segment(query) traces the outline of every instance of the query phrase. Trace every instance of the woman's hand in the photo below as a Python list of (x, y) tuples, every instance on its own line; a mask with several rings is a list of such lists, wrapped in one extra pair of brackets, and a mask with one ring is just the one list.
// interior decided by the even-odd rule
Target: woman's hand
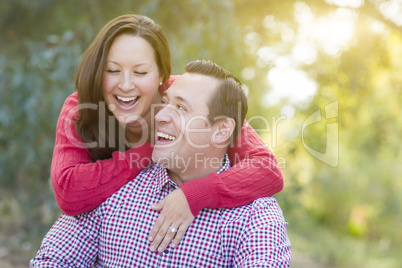
[[(150, 248), (151, 251), (156, 251), (163, 252), (168, 246), (171, 240), (174, 238), (171, 245), (171, 248), (175, 248), (183, 237), (188, 227), (195, 218), (192, 213), (184, 193), (180, 188), (170, 193), (167, 197), (160, 202), (152, 206), (151, 208), (157, 211), (162, 211), (155, 223), (149, 235), (148, 239), (152, 242)], [(176, 229), (177, 227), (177, 232), (172, 232)]]

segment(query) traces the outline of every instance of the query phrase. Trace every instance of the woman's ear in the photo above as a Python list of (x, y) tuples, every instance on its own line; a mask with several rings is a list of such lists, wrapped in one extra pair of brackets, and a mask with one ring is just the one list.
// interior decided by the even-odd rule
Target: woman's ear
[(213, 134), (213, 142), (215, 146), (220, 147), (225, 147), (229, 144), (232, 134), (235, 129), (235, 120), (232, 118), (225, 118), (216, 122), (213, 126), (214, 129)]
[(162, 85), (164, 81), (164, 76), (160, 75), (159, 78), (159, 85)]

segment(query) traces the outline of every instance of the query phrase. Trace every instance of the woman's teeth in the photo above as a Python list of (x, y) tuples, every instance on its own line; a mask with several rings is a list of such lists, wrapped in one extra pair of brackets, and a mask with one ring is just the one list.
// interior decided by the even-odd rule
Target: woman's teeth
[(126, 97), (116, 96), (117, 99), (124, 102), (130, 102), (135, 100), (138, 99), (138, 96), (134, 97)]

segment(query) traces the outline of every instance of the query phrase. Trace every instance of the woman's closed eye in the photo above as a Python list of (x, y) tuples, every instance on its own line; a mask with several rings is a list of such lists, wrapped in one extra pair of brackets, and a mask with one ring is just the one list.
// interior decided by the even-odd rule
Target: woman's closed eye
[(109, 69), (107, 69), (106, 72), (111, 73), (116, 73), (121, 72), (119, 70)]
[(148, 73), (146, 72), (141, 72), (138, 71), (134, 72), (135, 74), (140, 75), (145, 75)]

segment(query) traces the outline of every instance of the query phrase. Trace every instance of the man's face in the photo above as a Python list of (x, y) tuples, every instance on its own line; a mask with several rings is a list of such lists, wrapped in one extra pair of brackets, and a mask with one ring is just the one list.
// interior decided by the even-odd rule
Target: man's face
[(152, 157), (154, 161), (177, 173), (181, 173), (186, 172), (188, 168), (194, 168), (195, 156), (201, 164), (202, 158), (212, 145), (213, 131), (208, 120), (209, 111), (208, 104), (211, 96), (218, 85), (218, 80), (208, 76), (197, 74), (186, 73), (176, 79), (169, 89), (165, 92), (162, 98), (162, 102), (165, 106), (155, 115), (156, 133), (156, 139)]

